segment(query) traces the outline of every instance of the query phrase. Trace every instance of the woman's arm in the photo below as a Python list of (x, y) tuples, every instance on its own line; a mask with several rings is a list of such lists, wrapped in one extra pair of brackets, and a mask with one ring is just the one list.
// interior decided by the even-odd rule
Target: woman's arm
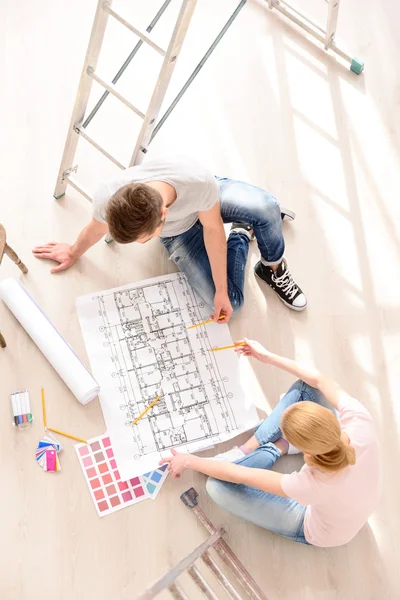
[(263, 469), (251, 468), (222, 461), (212, 460), (188, 454), (177, 453), (173, 448), (172, 451), (173, 457), (163, 459), (159, 464), (168, 464), (171, 473), (173, 477), (179, 477), (182, 472), (186, 469), (191, 469), (212, 477), (221, 480), (233, 483), (247, 485), (275, 495), (287, 497), (283, 491), (281, 485), (282, 474)]
[(255, 358), (267, 364), (275, 366), (292, 374), (309, 385), (320, 390), (331, 404), (337, 409), (339, 404), (341, 389), (339, 385), (334, 381), (320, 372), (315, 368), (281, 356), (270, 352), (257, 342), (246, 339), (235, 343), (238, 344), (244, 341), (247, 345), (238, 347), (235, 351), (246, 356)]

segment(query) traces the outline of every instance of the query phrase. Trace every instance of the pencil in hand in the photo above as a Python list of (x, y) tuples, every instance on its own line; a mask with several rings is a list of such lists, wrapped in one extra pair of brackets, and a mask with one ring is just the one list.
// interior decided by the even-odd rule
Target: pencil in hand
[(222, 350), (236, 348), (241, 346), (245, 346), (247, 345), (246, 342), (241, 342), (230, 345), (214, 348), (210, 349), (211, 352), (214, 352)]
[[(214, 319), (210, 319), (202, 322), (188, 327), (187, 329), (190, 329), (198, 327), (204, 325), (214, 322)], [(225, 315), (221, 315), (218, 319), (219, 320), (223, 320), (225, 319)]]

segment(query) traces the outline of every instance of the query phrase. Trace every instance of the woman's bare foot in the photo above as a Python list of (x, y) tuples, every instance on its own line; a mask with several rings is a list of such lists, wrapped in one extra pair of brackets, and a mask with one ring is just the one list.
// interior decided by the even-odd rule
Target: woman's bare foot
[(287, 454), (289, 445), (289, 443), (282, 437), (280, 438), (274, 442), (273, 442), (275, 446), (279, 449), (281, 456), (285, 454)]
[(260, 448), (260, 444), (254, 435), (245, 443), (242, 446), (243, 449), (244, 447), (246, 452), (248, 449), (248, 453), (252, 452), (258, 448), (259, 446)]

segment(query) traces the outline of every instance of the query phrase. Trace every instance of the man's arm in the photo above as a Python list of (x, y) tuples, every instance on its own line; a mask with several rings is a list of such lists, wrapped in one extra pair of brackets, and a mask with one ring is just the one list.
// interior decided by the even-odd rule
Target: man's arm
[(72, 246), (68, 244), (51, 242), (42, 246), (35, 247), (32, 251), (35, 257), (53, 260), (60, 264), (51, 270), (52, 274), (67, 269), (75, 263), (78, 258), (84, 254), (87, 250), (101, 239), (108, 231), (108, 225), (92, 219), (88, 225), (81, 231), (76, 241)]
[(225, 315), (224, 322), (228, 322), (233, 311), (228, 295), (227, 274), (227, 253), (226, 238), (220, 211), (220, 206), (218, 201), (210, 210), (199, 212), (199, 219), (203, 226), (204, 241), (211, 267), (213, 279), (216, 291), (214, 299), (214, 313), (213, 317), (216, 322), (220, 316)]

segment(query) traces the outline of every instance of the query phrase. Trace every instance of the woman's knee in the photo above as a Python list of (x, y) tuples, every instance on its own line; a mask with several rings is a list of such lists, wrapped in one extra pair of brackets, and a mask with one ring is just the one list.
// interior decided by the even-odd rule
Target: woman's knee
[(304, 388), (304, 386), (308, 386), (302, 380), (298, 379), (292, 384), (287, 393), (291, 391), (296, 390), (300, 392), (302, 392)]
[(337, 416), (337, 412), (321, 391), (319, 389), (312, 386), (301, 380), (297, 380), (291, 387), (289, 391), (293, 390), (298, 390), (300, 394), (299, 401), (309, 401), (314, 402), (329, 409)]
[(224, 482), (213, 478), (209, 477), (206, 483), (206, 490), (211, 499), (218, 505), (223, 505), (224, 503), (225, 489)]

